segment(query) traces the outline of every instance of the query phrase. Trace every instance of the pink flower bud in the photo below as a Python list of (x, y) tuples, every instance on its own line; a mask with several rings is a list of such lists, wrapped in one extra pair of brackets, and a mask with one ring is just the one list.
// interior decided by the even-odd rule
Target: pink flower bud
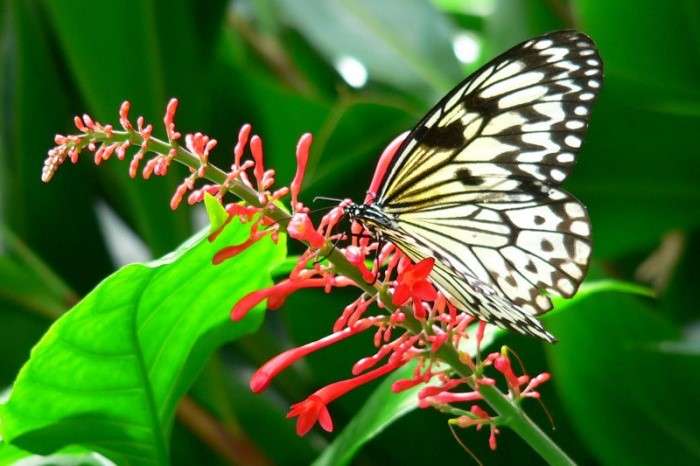
[(125, 131), (131, 131), (133, 128), (128, 118), (128, 114), (130, 109), (130, 101), (124, 101), (121, 105), (119, 111), (119, 120), (122, 127)]
[(422, 379), (406, 379), (402, 380), (399, 380), (393, 383), (391, 387), (392, 392), (397, 393), (404, 391), (417, 385), (423, 383)]
[(322, 248), (325, 244), (325, 239), (314, 227), (308, 215), (304, 213), (295, 213), (287, 226), (287, 231), (292, 238), (306, 242), (312, 247), (316, 249)]
[(295, 175), (290, 187), (292, 209), (296, 210), (298, 202), (298, 195), (301, 189), (304, 177), (309, 156), (310, 147), (312, 142), (312, 135), (309, 133), (305, 133), (299, 140), (297, 145), (296, 154), (297, 165)]
[(368, 192), (367, 196), (365, 199), (365, 203), (369, 203), (373, 201), (377, 191), (379, 188), (389, 166), (399, 148), (408, 134), (408, 132), (404, 132), (395, 138), (385, 149), (380, 157), (379, 161), (377, 164)]
[(249, 136), (252, 130), (251, 124), (244, 124), (239, 131), (238, 140), (235, 146), (234, 151), (234, 164), (237, 168), (241, 166), (241, 160), (248, 142)]

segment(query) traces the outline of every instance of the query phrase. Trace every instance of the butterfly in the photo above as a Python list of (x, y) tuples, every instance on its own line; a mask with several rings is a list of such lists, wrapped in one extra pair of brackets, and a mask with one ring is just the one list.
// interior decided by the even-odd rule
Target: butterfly
[(466, 78), (433, 107), (401, 143), (372, 202), (348, 205), (345, 210), (350, 220), (359, 222), (377, 239), (391, 242), (415, 263), (431, 256), (436, 261), (429, 278), (454, 306), (487, 322), (551, 342), (555, 339), (535, 316), (552, 309), (550, 293), (570, 298), (576, 292), (587, 271), (591, 252), (591, 229), (586, 207), (559, 186), (571, 171), (588, 125), (592, 106), (602, 85), (602, 61), (591, 38), (579, 32), (568, 30), (549, 33), (516, 45)]

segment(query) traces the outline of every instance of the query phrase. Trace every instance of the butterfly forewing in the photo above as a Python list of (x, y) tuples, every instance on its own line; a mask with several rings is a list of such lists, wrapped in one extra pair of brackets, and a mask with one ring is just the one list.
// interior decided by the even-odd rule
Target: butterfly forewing
[(441, 100), (405, 139), (381, 187), (376, 203), (394, 222), (396, 230), (381, 232), (415, 261), (430, 256), (438, 258), (432, 277), (439, 288), (456, 304), (488, 321), (549, 340), (553, 339), (532, 316), (552, 308), (547, 292), (571, 297), (585, 275), (590, 255), (590, 224), (585, 207), (558, 186), (571, 170), (588, 124), (591, 106), (602, 83), (602, 62), (593, 43), (586, 35), (572, 31), (560, 31), (524, 42), (482, 67)]

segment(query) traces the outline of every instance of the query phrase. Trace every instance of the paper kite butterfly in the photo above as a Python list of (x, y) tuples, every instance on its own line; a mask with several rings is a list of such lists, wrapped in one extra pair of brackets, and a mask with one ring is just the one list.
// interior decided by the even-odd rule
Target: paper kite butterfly
[(406, 137), (396, 153), (373, 202), (346, 207), (350, 219), (358, 221), (377, 238), (391, 242), (415, 262), (434, 256), (435, 264), (430, 277), (453, 305), (490, 323), (550, 341), (556, 340), (534, 316), (552, 309), (549, 293), (571, 297), (585, 276), (591, 254), (591, 227), (585, 206), (559, 187), (571, 171), (588, 125), (591, 109), (602, 84), (602, 61), (593, 42), (587, 35), (573, 31), (558, 31), (523, 42), (480, 68), (445, 96)]

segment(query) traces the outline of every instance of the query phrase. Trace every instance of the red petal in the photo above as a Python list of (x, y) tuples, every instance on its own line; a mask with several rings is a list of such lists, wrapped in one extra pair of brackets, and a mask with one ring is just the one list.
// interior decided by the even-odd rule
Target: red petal
[(296, 432), (298, 436), (303, 436), (310, 431), (313, 426), (316, 422), (318, 418), (319, 413), (317, 409), (311, 408), (299, 416), (296, 426)]
[(401, 284), (397, 286), (392, 297), (392, 303), (397, 306), (401, 306), (406, 303), (410, 297), (410, 289), (406, 284)]
[(416, 281), (425, 279), (431, 272), (435, 262), (434, 258), (430, 257), (422, 260), (415, 265), (412, 270), (412, 275)]
[(320, 425), (325, 431), (329, 432), (333, 432), (333, 422), (329, 412), (325, 404), (320, 411), (318, 420)]
[(424, 320), (425, 319), (427, 315), (425, 309), (424, 309), (422, 301), (419, 299), (414, 298), (413, 303), (414, 316), (418, 319), (420, 320)]
[(433, 285), (426, 281), (422, 280), (414, 284), (412, 291), (413, 296), (421, 299), (431, 301), (437, 299), (437, 293)]
[(274, 292), (275, 287), (265, 289), (256, 291), (250, 293), (237, 302), (234, 306), (231, 312), (231, 318), (235, 321), (241, 320), (246, 314), (262, 301), (267, 298)]

